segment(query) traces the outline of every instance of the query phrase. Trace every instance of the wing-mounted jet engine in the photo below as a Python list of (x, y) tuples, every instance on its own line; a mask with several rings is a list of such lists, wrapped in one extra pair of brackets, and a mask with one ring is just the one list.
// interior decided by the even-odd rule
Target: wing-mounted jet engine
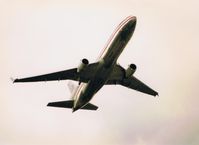
[[(86, 69), (89, 64), (89, 61), (85, 58), (83, 59), (82, 59), (78, 67), (77, 68), (77, 73), (81, 73), (84, 69), (85, 71), (85, 67)], [(82, 81), (81, 79), (83, 79), (81, 77), (78, 78), (79, 84), (79, 86)]]
[(82, 71), (83, 70), (88, 66), (89, 62), (88, 60), (84, 58), (85, 59), (82, 59), (80, 64), (77, 69), (77, 71), (78, 73)]
[(130, 64), (126, 70), (125, 73), (125, 77), (128, 78), (130, 77), (135, 73), (136, 69), (137, 68), (135, 64)]

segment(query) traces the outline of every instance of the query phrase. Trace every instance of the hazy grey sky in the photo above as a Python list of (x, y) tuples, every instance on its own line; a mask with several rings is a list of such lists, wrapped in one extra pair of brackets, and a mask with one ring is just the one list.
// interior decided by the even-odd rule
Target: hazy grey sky
[[(78, 1), (58, 0), (54, 1), (42, 0), (0, 0), (0, 63), (1, 67), (0, 84), (0, 145), (89, 145), (93, 144), (98, 145), (199, 145), (199, 109), (198, 105), (199, 99), (199, 91), (198, 87), (199, 77), (199, 16), (198, 1), (194, 0), (163, 0), (140, 1), (132, 0), (111, 0), (107, 1), (103, 0), (90, 0)], [(119, 23), (129, 15), (133, 15), (137, 17), (137, 24), (134, 35), (120, 57), (118, 62), (125, 67), (131, 63), (135, 63), (138, 69), (134, 75), (160, 93), (160, 97), (156, 98), (119, 86), (106, 86), (96, 94), (91, 102), (99, 106), (98, 111), (78, 111), (72, 114), (71, 110), (45, 107), (47, 103), (53, 101), (66, 100), (70, 99), (70, 93), (67, 87), (67, 81), (40, 83), (12, 84), (9, 77), (24, 77), (63, 70), (78, 66), (79, 62), (82, 58), (87, 58), (90, 62), (94, 62), (111, 34)]]

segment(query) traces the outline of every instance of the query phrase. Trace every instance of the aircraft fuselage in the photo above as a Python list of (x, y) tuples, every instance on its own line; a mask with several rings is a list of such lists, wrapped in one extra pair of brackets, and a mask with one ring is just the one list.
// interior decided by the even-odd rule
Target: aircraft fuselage
[(102, 87), (106, 82), (113, 69), (116, 64), (118, 58), (127, 44), (133, 34), (136, 24), (136, 17), (132, 16), (129, 16), (123, 21), (119, 24), (115, 31), (111, 36), (109, 40), (101, 54), (98, 59), (98, 65), (96, 71), (92, 73), (94, 73), (94, 77), (87, 83), (81, 83), (76, 91), (73, 96), (74, 100), (73, 112), (85, 106), (92, 98)]

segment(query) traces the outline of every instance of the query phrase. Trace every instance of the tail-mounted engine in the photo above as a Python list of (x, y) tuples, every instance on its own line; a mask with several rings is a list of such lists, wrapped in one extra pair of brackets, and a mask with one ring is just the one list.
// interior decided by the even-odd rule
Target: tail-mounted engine
[(77, 69), (77, 72), (80, 72), (88, 66), (89, 62), (88, 60), (84, 58), (85, 59), (82, 59), (80, 64)]
[(126, 70), (125, 72), (125, 76), (126, 78), (130, 77), (135, 73), (136, 69), (137, 68), (135, 64), (130, 64)]

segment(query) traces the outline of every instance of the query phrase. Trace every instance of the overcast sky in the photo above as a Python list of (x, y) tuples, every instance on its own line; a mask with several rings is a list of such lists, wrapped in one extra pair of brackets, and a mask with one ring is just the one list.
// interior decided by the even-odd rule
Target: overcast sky
[[(150, 0), (152, 1), (144, 0), (89, 0), (80, 1), (56, 0), (0, 0), (0, 64), (1, 68), (0, 83), (0, 145), (89, 145), (93, 144), (98, 145), (199, 145), (199, 91), (198, 87), (199, 77), (199, 16), (198, 1), (194, 0)], [(134, 75), (158, 92), (160, 96), (156, 98), (119, 86), (105, 86), (94, 97), (91, 102), (99, 107), (98, 111), (84, 111), (80, 110), (74, 113), (70, 109), (50, 108), (46, 107), (47, 102), (65, 100), (70, 99), (70, 93), (67, 87), (67, 81), (17, 84), (13, 84), (9, 79), (11, 77), (25, 77), (69, 69), (78, 66), (81, 59), (86, 57), (90, 62), (94, 62), (111, 34), (120, 22), (129, 15), (133, 15), (137, 17), (137, 25), (133, 36), (121, 55), (118, 61), (122, 66), (126, 67), (131, 63), (137, 64), (137, 70)]]

